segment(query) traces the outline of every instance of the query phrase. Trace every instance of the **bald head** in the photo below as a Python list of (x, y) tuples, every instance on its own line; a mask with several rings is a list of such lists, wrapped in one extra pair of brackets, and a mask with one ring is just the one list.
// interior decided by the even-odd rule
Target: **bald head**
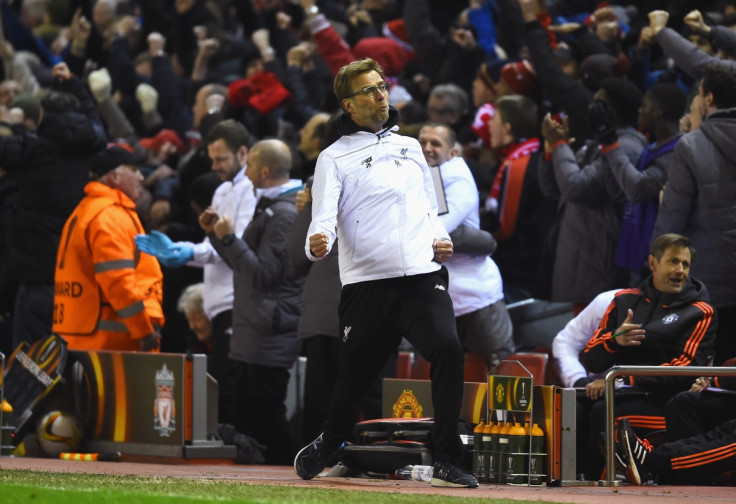
[(266, 188), (281, 185), (288, 181), (292, 163), (292, 158), (290, 149), (283, 141), (276, 139), (268, 139), (257, 142), (253, 145), (249, 153), (248, 164), (246, 170), (246, 174), (253, 183), (255, 188)]

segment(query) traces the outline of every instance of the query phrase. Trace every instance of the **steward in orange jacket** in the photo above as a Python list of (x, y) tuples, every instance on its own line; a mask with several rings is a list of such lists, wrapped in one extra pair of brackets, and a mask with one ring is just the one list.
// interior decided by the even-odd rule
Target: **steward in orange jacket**
[(164, 321), (162, 306), (162, 273), (156, 257), (141, 253), (136, 249), (134, 238), (145, 231), (137, 215), (134, 201), (138, 199), (142, 177), (136, 165), (134, 155), (122, 147), (114, 146), (96, 156), (92, 163), (92, 176), (97, 179), (85, 185), (85, 196), (68, 219), (63, 230), (56, 262), (53, 330), (64, 338), (72, 350), (100, 350), (157, 351), (160, 337), (159, 330)]

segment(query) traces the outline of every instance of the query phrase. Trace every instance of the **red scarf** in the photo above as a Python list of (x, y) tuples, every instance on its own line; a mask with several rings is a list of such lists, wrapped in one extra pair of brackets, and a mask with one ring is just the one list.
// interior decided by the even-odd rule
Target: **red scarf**
[[(530, 156), (540, 148), (540, 142), (536, 137), (520, 143), (513, 143), (503, 148), (501, 152), (505, 157), (495, 177), (490, 196), (495, 202), (498, 209), (500, 225), (494, 236), (499, 240), (508, 239), (513, 233), (515, 228), (521, 196), (522, 186)], [(502, 205), (498, 205), (503, 187)]]

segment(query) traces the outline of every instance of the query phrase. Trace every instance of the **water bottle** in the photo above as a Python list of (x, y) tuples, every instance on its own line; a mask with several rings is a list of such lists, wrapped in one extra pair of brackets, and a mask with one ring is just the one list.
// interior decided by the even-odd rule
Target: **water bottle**
[(535, 422), (531, 431), (532, 436), (531, 475), (530, 484), (535, 485), (541, 485), (546, 478), (545, 470), (546, 471), (545, 464), (546, 460), (544, 432)]
[(528, 482), (528, 473), (527, 460), (528, 446), (524, 428), (518, 422), (509, 430), (508, 437), (508, 451), (506, 481), (509, 484), (523, 484)]
[(504, 423), (504, 425), (500, 428), (498, 442), (498, 465), (496, 475), (496, 483), (505, 484), (508, 467), (508, 460), (507, 460), (509, 449), (508, 450), (509, 436), (509, 431), (511, 427), (511, 423)]
[(491, 466), (493, 454), (492, 453), (492, 438), (491, 433), (495, 426), (494, 422), (490, 421), (485, 427), (483, 433), (483, 446), (482, 450), (483, 466), (483, 472), (478, 482), (491, 482), (490, 478), (491, 476)]
[(486, 426), (483, 420), (474, 429), (474, 438), (473, 461), (473, 475), (480, 481), (482, 481), (485, 473), (485, 467), (483, 457), (483, 432)]
[(401, 479), (408, 480), (430, 482), (433, 477), (433, 466), (421, 465), (407, 465), (395, 471), (395, 475)]
[(0, 426), (0, 455), (10, 455), (15, 447), (12, 444), (12, 439), (14, 428), (12, 425), (12, 420), (13, 408), (5, 399), (0, 405), (1, 410), (0, 415), (2, 419)]
[(490, 443), (488, 453), (488, 460), (486, 466), (488, 473), (487, 481), (490, 483), (498, 483), (499, 475), (498, 473), (500, 465), (499, 450), (499, 442), (501, 427), (501, 423), (499, 422), (493, 426), (490, 432)]

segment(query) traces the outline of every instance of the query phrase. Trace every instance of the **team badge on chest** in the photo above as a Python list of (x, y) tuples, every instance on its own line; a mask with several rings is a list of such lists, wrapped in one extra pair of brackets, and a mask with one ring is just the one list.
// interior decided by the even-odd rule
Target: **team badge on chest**
[(662, 319), (662, 322), (667, 325), (672, 323), (678, 320), (679, 319), (679, 315), (674, 313), (666, 316)]

